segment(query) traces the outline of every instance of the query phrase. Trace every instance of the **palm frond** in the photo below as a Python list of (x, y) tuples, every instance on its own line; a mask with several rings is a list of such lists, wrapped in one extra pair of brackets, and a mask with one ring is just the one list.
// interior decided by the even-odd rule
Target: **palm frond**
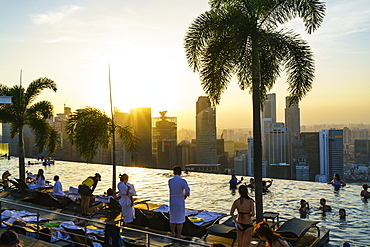
[(139, 141), (138, 137), (135, 135), (129, 126), (125, 126), (115, 125), (117, 133), (118, 133), (120, 138), (124, 143), (124, 144), (128, 150), (132, 151), (137, 150)]
[(42, 118), (47, 119), (51, 118), (53, 115), (53, 105), (48, 101), (41, 101), (34, 104), (27, 109), (27, 115), (34, 117)]
[(108, 146), (111, 135), (111, 119), (103, 112), (95, 108), (91, 107), (87, 107), (85, 108), (79, 109), (74, 113), (71, 114), (67, 122), (66, 131), (69, 139), (72, 144), (76, 146), (77, 149), (80, 154), (87, 162), (91, 162), (96, 154), (99, 148), (107, 148)]
[(45, 89), (51, 89), (55, 92), (57, 91), (57, 87), (56, 83), (52, 80), (48, 78), (44, 77), (41, 77), (37, 79), (32, 81), (27, 88), (26, 92), (25, 93), (24, 98), (26, 101), (26, 105), (30, 104), (31, 103), (35, 100), (37, 96), (41, 94), (41, 92)]

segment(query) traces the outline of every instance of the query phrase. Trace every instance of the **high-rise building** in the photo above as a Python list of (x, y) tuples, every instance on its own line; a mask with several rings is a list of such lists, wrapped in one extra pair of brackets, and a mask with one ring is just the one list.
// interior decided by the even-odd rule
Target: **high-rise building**
[(209, 98), (206, 96), (200, 96), (196, 104), (196, 160), (198, 164), (217, 164), (217, 154), (216, 131), (216, 111), (211, 105)]
[(336, 173), (343, 177), (343, 165), (344, 161), (343, 154), (343, 129), (338, 130), (334, 129), (328, 130), (322, 130), (319, 135), (320, 135), (320, 175), (325, 175), (328, 181)]
[[(266, 155), (266, 161), (267, 159), (269, 165), (274, 164), (284, 163), (288, 163), (287, 156), (287, 148), (288, 130), (285, 126), (284, 128), (284, 123), (273, 123), (275, 124), (270, 124), (269, 128), (266, 128), (265, 131), (266, 141), (265, 145)], [(289, 173), (290, 175), (290, 170)], [(268, 176), (270, 175), (269, 173)]]
[[(115, 147), (116, 159), (116, 164), (118, 165), (122, 165), (127, 166), (132, 164), (132, 155), (133, 155), (132, 151), (129, 151), (124, 144), (124, 142), (119, 138), (117, 138), (117, 134), (116, 133), (115, 143), (116, 143)], [(129, 113), (122, 112), (117, 109), (115, 109), (114, 114), (114, 119), (116, 123), (124, 127), (126, 126), (130, 126), (131, 121), (131, 117)]]
[(130, 110), (131, 118), (131, 125), (135, 134), (139, 138), (138, 150), (134, 154), (134, 165), (142, 167), (153, 167), (152, 158), (152, 127), (151, 108), (136, 108)]
[(155, 157), (155, 161), (156, 163), (155, 167), (160, 168), (166, 169), (170, 169), (177, 164), (176, 157), (177, 135), (177, 117), (168, 117), (164, 115), (168, 112), (166, 111), (162, 111), (158, 113), (160, 113), (161, 117), (153, 117), (153, 157)]
[(234, 136), (234, 130), (230, 129), (223, 129), (222, 132), (222, 138), (226, 141), (234, 141), (235, 137)]
[(266, 150), (267, 152), (266, 145), (266, 137), (265, 132), (266, 134), (266, 128), (267, 128), (272, 124), (276, 123), (276, 94), (272, 93), (274, 94), (268, 94), (266, 99), (263, 104), (262, 116), (261, 121), (261, 130), (262, 134), (261, 138), (262, 144), (262, 155), (264, 160), (268, 159), (267, 158), (267, 155)]
[(331, 130), (333, 129), (329, 130), (329, 176), (332, 177), (336, 173), (340, 175), (340, 177), (343, 177), (343, 162), (344, 164), (343, 155), (343, 130)]
[(247, 157), (247, 170), (248, 176), (254, 176), (254, 169), (253, 150), (253, 138), (248, 138), (248, 142)]
[(370, 164), (370, 140), (366, 139), (365, 140), (361, 139), (356, 139), (354, 144), (355, 146), (355, 163), (358, 164), (366, 164), (366, 165)]
[[(285, 125), (288, 129), (288, 145), (287, 143), (288, 150), (287, 148), (288, 162), (289, 164), (293, 164), (293, 158), (292, 145), (295, 141), (299, 140), (300, 130), (300, 110), (298, 104), (290, 105), (290, 96), (286, 97), (285, 119)], [(295, 179), (295, 174), (296, 174), (294, 165), (291, 165), (291, 179)]]
[(293, 161), (292, 165), (296, 167), (296, 179), (303, 181), (315, 181), (316, 175), (320, 174), (320, 147), (319, 136), (320, 138), (319, 132), (301, 132), (299, 140), (293, 143), (293, 149), (292, 147), (293, 155)]

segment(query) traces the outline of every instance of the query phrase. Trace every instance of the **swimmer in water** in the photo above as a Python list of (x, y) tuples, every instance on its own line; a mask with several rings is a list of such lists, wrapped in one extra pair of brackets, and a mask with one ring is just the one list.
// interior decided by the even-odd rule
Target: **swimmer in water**
[(363, 197), (365, 199), (369, 199), (370, 197), (370, 192), (368, 190), (368, 183), (367, 185), (366, 183), (362, 185), (363, 189), (360, 194), (362, 198)]
[(345, 220), (346, 218), (346, 210), (344, 208), (340, 208), (342, 209), (339, 209), (339, 215), (341, 220)]
[(327, 212), (332, 210), (332, 208), (328, 205), (326, 205), (326, 199), (322, 198), (321, 200), (320, 198), (320, 205), (319, 210), (320, 208), (323, 212)]
[(335, 173), (337, 174), (334, 174), (334, 176), (333, 180), (332, 180), (326, 184), (331, 184), (333, 185), (335, 190), (337, 191), (341, 188), (340, 187), (346, 186), (346, 183), (342, 180), (340, 178), (339, 174)]

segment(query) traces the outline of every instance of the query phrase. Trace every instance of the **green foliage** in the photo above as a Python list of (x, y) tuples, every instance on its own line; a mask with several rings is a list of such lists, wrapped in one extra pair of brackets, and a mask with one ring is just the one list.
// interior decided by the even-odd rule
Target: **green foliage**
[[(76, 112), (71, 114), (67, 122), (66, 131), (69, 139), (73, 146), (74, 144), (81, 156), (88, 162), (92, 162), (97, 152), (101, 148), (107, 148), (112, 136), (112, 120), (104, 112), (92, 107), (86, 107), (81, 109), (76, 110)], [(120, 137), (128, 149), (135, 149), (137, 140), (133, 133), (126, 127), (119, 126), (115, 124), (115, 128), (119, 134)]]
[[(235, 76), (241, 89), (252, 89), (253, 69), (260, 70), (260, 90), (261, 104), (283, 70), (287, 72), (291, 103), (297, 103), (311, 90), (314, 77), (314, 64), (313, 55), (307, 43), (291, 30), (277, 30), (278, 26), (298, 17), (302, 18), (307, 31), (311, 33), (319, 27), (324, 17), (325, 6), (321, 1), (310, 0), (214, 0), (210, 1), (211, 9), (197, 17), (191, 24), (185, 36), (185, 47), (188, 64), (195, 72), (199, 72), (203, 88), (210, 98), (211, 102), (216, 105), (220, 103), (221, 95), (227, 88), (231, 80)], [(252, 52), (258, 52), (259, 64), (252, 64)], [(258, 43), (258, 50), (253, 51), (252, 46), (253, 37)]]
[(57, 150), (58, 146), (57, 141), (57, 135), (54, 129), (48, 124), (47, 120), (53, 116), (53, 105), (48, 101), (42, 101), (32, 104), (40, 93), (45, 89), (51, 89), (55, 92), (57, 89), (55, 82), (47, 78), (40, 78), (31, 82), (29, 86), (25, 89), (24, 87), (17, 85), (10, 87), (3, 84), (0, 85), (0, 96), (12, 96), (12, 104), (4, 104), (0, 105), (0, 121), (4, 123), (11, 123), (11, 138), (13, 138), (19, 134), (23, 127), (27, 125), (30, 126), (35, 136), (36, 145), (38, 146), (40, 154), (47, 146), (49, 155), (54, 154)]

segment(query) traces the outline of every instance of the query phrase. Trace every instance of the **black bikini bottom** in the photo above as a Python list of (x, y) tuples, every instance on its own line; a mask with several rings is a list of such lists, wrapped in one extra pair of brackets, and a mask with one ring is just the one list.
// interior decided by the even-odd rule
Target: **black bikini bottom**
[(238, 228), (237, 226), (238, 230), (245, 232), (244, 231), (251, 227), (253, 227), (253, 225), (251, 224), (246, 224), (240, 223), (238, 224), (242, 227), (240, 229), (239, 225)]

